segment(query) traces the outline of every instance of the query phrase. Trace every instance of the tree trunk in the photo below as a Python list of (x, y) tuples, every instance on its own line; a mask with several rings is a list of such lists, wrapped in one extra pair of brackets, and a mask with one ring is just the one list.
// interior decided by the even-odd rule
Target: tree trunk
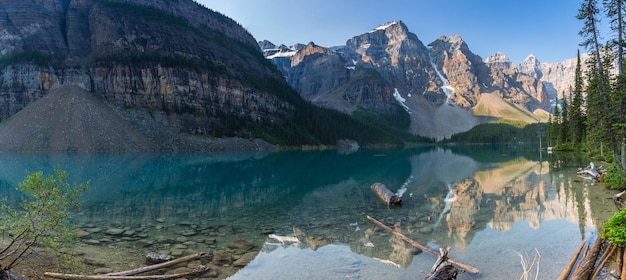
[(574, 280), (588, 280), (592, 273), (599, 254), (601, 250), (603, 242), (602, 238), (598, 237), (597, 238), (589, 252), (581, 261), (578, 268), (576, 272), (571, 279)]
[(626, 170), (626, 139), (623, 135), (622, 138), (622, 170)]
[(375, 193), (376, 193), (379, 198), (388, 206), (395, 205), (400, 205), (402, 204), (402, 200), (396, 195), (387, 188), (384, 184), (380, 183), (375, 183), (371, 185), (371, 190)]
[(451, 264), (447, 262), (448, 258), (449, 249), (450, 247), (446, 248), (440, 248), (440, 255), (435, 263), (432, 268), (430, 273), (427, 277), (427, 280), (455, 280), (460, 272), (458, 269)]
[[(381, 228), (393, 234), (417, 248), (439, 258), (440, 254), (429, 248), (409, 238), (401, 233), (394, 230), (375, 219), (367, 215), (367, 219), (371, 221)], [(450, 258), (448, 258), (447, 261), (460, 267), (466, 271), (473, 274), (479, 273), (478, 269), (460, 262)]]
[(45, 272), (44, 275), (46, 277), (58, 279), (73, 280), (127, 280), (125, 279), (134, 280), (150, 280), (173, 279), (184, 278), (188, 276), (195, 275), (199, 275), (207, 272), (209, 268), (204, 266), (188, 272), (175, 274), (163, 275), (134, 276), (119, 276), (97, 275), (88, 275), (66, 274), (59, 273)]
[(582, 251), (586, 244), (586, 240), (583, 240), (574, 254), (570, 259), (569, 261), (563, 269), (560, 274), (557, 278), (557, 280), (567, 280)]

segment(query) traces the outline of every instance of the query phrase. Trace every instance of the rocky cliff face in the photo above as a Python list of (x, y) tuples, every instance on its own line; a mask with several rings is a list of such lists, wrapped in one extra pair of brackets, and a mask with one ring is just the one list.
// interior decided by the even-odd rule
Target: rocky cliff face
[[(529, 55), (523, 62), (516, 66), (517, 71), (536, 78), (540, 80), (544, 85), (549, 99), (553, 101), (557, 99), (561, 99), (570, 94), (570, 87), (574, 87), (574, 78), (577, 60), (575, 56), (573, 58), (565, 60), (561, 62), (549, 63), (541, 62), (533, 55)], [(581, 54), (581, 66), (583, 74), (587, 68), (585, 61), (589, 59), (589, 53)]]
[(497, 54), (484, 60), (491, 70), (492, 88), (489, 89), (505, 99), (521, 106), (532, 112), (538, 109), (542, 109), (548, 111), (550, 110), (550, 102), (544, 86), (541, 81), (529, 75), (516, 71), (515, 66), (502, 52)]
[[(388, 115), (394, 107), (401, 106), (410, 115), (411, 124), (409, 129), (412, 133), (439, 138), (469, 129), (480, 122), (471, 110), (480, 102), (482, 94), (495, 94), (512, 104), (526, 115), (532, 115), (534, 110), (550, 110), (550, 104), (544, 85), (535, 77), (517, 71), (511, 61), (502, 54), (498, 54), (485, 60), (473, 53), (459, 35), (443, 36), (426, 46), (401, 21), (386, 23), (369, 32), (350, 38), (344, 46), (331, 49), (310, 44), (303, 48), (281, 46), (266, 54), (281, 70), (289, 83), (304, 97), (319, 105), (349, 112), (361, 107)], [(276, 46), (268, 42), (262, 42), (266, 46)]]
[(285, 82), (280, 74), (264, 59), (254, 38), (234, 21), (205, 8), (190, 0), (171, 1), (159, 0), (63, 0), (59, 1), (37, 0), (1, 0), (0, 5), (0, 120), (6, 119), (49, 92), (62, 86), (75, 86), (100, 95), (119, 108), (139, 108), (147, 110), (160, 122), (186, 133), (245, 136), (246, 132), (231, 124), (225, 124), (224, 117), (249, 122), (274, 122), (282, 119), (294, 106), (269, 90), (268, 84)]

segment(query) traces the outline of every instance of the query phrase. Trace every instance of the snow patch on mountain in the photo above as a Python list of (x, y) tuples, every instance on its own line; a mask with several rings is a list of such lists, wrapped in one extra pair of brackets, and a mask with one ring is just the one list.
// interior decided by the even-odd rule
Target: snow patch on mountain
[(390, 21), (378, 26), (371, 31), (369, 32), (372, 33), (380, 30), (384, 30), (398, 23), (395, 21)]
[(394, 88), (394, 91), (393, 96), (400, 104), (408, 113), (411, 113), (411, 111), (409, 107), (405, 104), (406, 100), (406, 99), (401, 96), (397, 88)]
[[(297, 52), (297, 50), (279, 50), (273, 54), (266, 57), (267, 59), (271, 59), (279, 57), (290, 57), (294, 56)], [(271, 50), (265, 50), (268, 51), (273, 51)]]

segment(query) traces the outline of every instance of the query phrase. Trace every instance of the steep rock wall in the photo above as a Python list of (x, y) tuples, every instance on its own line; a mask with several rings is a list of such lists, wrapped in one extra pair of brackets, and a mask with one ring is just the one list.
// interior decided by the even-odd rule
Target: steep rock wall
[(0, 9), (0, 120), (6, 119), (49, 92), (64, 85), (73, 85), (98, 94), (116, 106), (142, 109), (153, 112), (152, 116), (164, 116), (158, 120), (187, 133), (216, 133), (225, 126), (225, 118), (231, 120), (232, 134), (239, 135), (236, 119), (271, 123), (282, 119), (294, 108), (284, 98), (269, 90), (277, 84), (285, 83), (278, 71), (264, 59), (254, 38), (238, 24), (222, 15), (201, 7), (192, 0), (171, 1), (125, 0), (65, 0), (61, 1), (27, 0), (2, 0)]

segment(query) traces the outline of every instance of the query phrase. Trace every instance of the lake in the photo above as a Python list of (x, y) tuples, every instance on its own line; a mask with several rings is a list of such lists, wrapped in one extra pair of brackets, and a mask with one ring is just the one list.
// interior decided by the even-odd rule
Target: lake
[[(593, 238), (598, 234), (597, 228), (617, 210), (609, 198), (614, 193), (575, 174), (576, 168), (588, 165), (589, 161), (576, 155), (540, 153), (536, 147), (510, 146), (461, 146), (400, 149), (363, 150), (348, 154), (332, 151), (300, 151), (272, 153), (202, 154), (79, 154), (39, 153), (2, 154), (0, 158), (0, 193), (10, 199), (18, 196), (14, 188), (25, 176), (27, 170), (52, 172), (54, 165), (68, 171), (73, 182), (91, 181), (91, 187), (82, 197), (82, 207), (71, 219), (81, 230), (81, 238), (76, 241), (76, 250), (85, 264), (84, 270), (93, 274), (127, 270), (145, 265), (146, 253), (158, 253), (179, 256), (210, 250), (213, 257), (202, 260), (218, 273), (218, 278), (243, 279), (420, 279), (427, 275), (436, 258), (394, 237), (368, 220), (370, 216), (401, 232), (410, 238), (436, 251), (441, 247), (450, 246), (450, 257), (481, 270), (479, 275), (461, 274), (458, 279), (517, 279), (523, 274), (519, 255), (531, 257), (540, 252), (539, 279), (552, 279), (556, 277), (582, 240)], [(378, 181), (402, 196), (403, 206), (389, 208), (369, 188)], [(269, 236), (297, 237), (300, 243), (282, 242)]]

